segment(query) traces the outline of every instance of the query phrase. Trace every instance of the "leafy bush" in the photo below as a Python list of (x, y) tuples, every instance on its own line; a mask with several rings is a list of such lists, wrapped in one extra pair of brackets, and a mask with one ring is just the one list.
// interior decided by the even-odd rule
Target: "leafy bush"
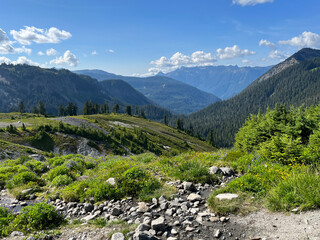
[(60, 225), (65, 221), (62, 215), (59, 214), (52, 205), (49, 205), (45, 203), (38, 203), (31, 206), (28, 206), (22, 209), (21, 214), (15, 218), (10, 226), (11, 230), (17, 230), (22, 231), (26, 233), (34, 231), (44, 230), (56, 227)]
[(6, 236), (9, 232), (9, 230), (8, 228), (11, 222), (13, 221), (14, 217), (10, 211), (6, 208), (4, 208), (0, 207), (0, 237)]
[(275, 187), (269, 192), (267, 199), (267, 204), (270, 209), (277, 211), (289, 211), (296, 207), (300, 207), (301, 210), (305, 210), (316, 209), (320, 207), (320, 175), (307, 171), (302, 172), (293, 174), (283, 181), (282, 181)]
[(52, 180), (51, 185), (54, 186), (58, 187), (62, 186), (66, 186), (73, 182), (73, 180), (70, 176), (66, 175), (59, 175), (57, 176)]
[(26, 172), (19, 173), (14, 176), (10, 181), (7, 186), (8, 188), (12, 188), (16, 186), (20, 186), (31, 182), (35, 182), (39, 180), (39, 179), (34, 173), (26, 171)]
[(48, 169), (48, 167), (42, 162), (35, 160), (34, 161), (33, 159), (28, 161), (23, 164), (25, 166), (32, 171), (39, 175), (46, 172)]

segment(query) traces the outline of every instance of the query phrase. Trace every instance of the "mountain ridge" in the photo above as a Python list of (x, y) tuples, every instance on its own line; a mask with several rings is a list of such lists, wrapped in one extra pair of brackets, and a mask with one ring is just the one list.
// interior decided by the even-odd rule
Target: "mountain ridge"
[(162, 76), (142, 77), (144, 78), (137, 77), (133, 77), (117, 75), (108, 73), (107, 71), (105, 75), (101, 74), (105, 71), (99, 70), (77, 70), (79, 71), (74, 71), (75, 73), (89, 76), (98, 80), (103, 80), (120, 79), (125, 81), (148, 98), (160, 106), (170, 110), (171, 111), (178, 114), (189, 114), (199, 110), (217, 101), (220, 101), (220, 99), (214, 95), (200, 90), (194, 87), (171, 78)]
[[(255, 114), (259, 111), (264, 112), (268, 107), (272, 108), (278, 104), (285, 104), (288, 106), (299, 106), (303, 104), (307, 106), (320, 102), (320, 76), (319, 72), (320, 62), (320, 58), (313, 58), (314, 55), (309, 55), (306, 57), (300, 58), (300, 62), (292, 65), (262, 81), (259, 78), (255, 81), (239, 94), (227, 100), (213, 104), (195, 113), (190, 115), (187, 121), (192, 123), (195, 129), (198, 129), (202, 135), (207, 135), (210, 129), (214, 132), (214, 141), (220, 146), (232, 146), (235, 133), (242, 125), (247, 117), (251, 114)], [(306, 50), (302, 49), (298, 53), (300, 56)], [(320, 50), (314, 50), (316, 56)], [(289, 58), (284, 61), (292, 61), (290, 56)]]

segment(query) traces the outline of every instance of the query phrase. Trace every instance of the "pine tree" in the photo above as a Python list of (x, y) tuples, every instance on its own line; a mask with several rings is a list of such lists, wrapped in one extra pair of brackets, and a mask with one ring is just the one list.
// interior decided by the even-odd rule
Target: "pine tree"
[(212, 146), (216, 146), (214, 140), (213, 132), (214, 131), (210, 130), (207, 138), (207, 142)]
[(113, 107), (112, 112), (115, 113), (119, 113), (120, 108), (118, 104), (115, 104)]
[(89, 103), (87, 100), (84, 105), (82, 113), (84, 114), (82, 115), (89, 115), (90, 113)]
[(64, 116), (65, 110), (63, 105), (61, 104), (59, 107), (58, 112), (58, 116)]
[(24, 102), (22, 101), (20, 101), (19, 106), (19, 111), (20, 113), (24, 113), (25, 111)]
[(140, 116), (145, 119), (146, 119), (146, 117), (144, 109), (141, 109), (141, 111)]
[(163, 122), (166, 126), (168, 124), (167, 121), (167, 115), (164, 115), (163, 120)]
[(44, 115), (46, 115), (46, 110), (43, 102), (41, 101), (39, 101), (38, 106), (38, 110), (39, 114)]
[(139, 116), (139, 109), (137, 105), (135, 108), (135, 115), (138, 116)]
[(130, 105), (127, 105), (126, 108), (126, 113), (131, 116), (132, 114), (132, 109)]

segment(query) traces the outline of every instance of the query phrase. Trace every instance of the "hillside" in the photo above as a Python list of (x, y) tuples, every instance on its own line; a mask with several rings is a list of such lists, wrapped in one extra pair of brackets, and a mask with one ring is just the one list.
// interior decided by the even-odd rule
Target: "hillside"
[(135, 77), (129, 77), (111, 74), (100, 70), (80, 70), (75, 72), (75, 73), (87, 75), (100, 81), (109, 79), (120, 79), (125, 81), (148, 98), (160, 106), (170, 110), (175, 113), (184, 114), (189, 114), (193, 112), (197, 111), (213, 103), (220, 100), (220, 99), (212, 94), (202, 91), (194, 87), (171, 78), (160, 76), (156, 76), (143, 78)]
[[(250, 114), (256, 114), (260, 109), (263, 113), (269, 105), (270, 109), (279, 104), (286, 104), (286, 106), (299, 106), (303, 104), (308, 106), (319, 102), (320, 98), (320, 58), (313, 58), (319, 55), (319, 50), (302, 49), (297, 53), (283, 62), (274, 67), (262, 77), (258, 79), (236, 96), (228, 100), (216, 103), (196, 113), (190, 115), (188, 121), (193, 123), (194, 128), (198, 130), (201, 134), (206, 135), (211, 128), (214, 133), (214, 141), (220, 146), (232, 146), (235, 134)], [(297, 62), (292, 65), (292, 61)], [(291, 66), (283, 68), (282, 66), (287, 66)], [(280, 72), (279, 69), (285, 69)], [(261, 79), (265, 79), (263, 82)]]
[(55, 153), (64, 155), (72, 153), (94, 156), (101, 156), (112, 154), (129, 155), (143, 153), (148, 151), (160, 155), (175, 155), (179, 153), (191, 150), (200, 151), (210, 151), (214, 149), (206, 143), (168, 126), (138, 117), (130, 116), (123, 114), (115, 114), (93, 115), (70, 117), (48, 118), (42, 117), (35, 114), (5, 113), (1, 113), (0, 118), (0, 149), (2, 153), (1, 158), (16, 158), (18, 154), (14, 154), (17, 148), (24, 155), (27, 153), (38, 153), (40, 150), (48, 153)]
[(129, 104), (133, 106), (144, 106), (146, 109), (145, 113), (148, 118), (160, 121), (165, 113), (168, 117), (172, 114), (164, 109), (157, 106), (139, 92), (133, 88), (127, 83), (121, 80), (105, 81), (99, 82), (95, 79), (84, 75), (78, 75), (67, 70), (47, 69), (33, 66), (23, 65), (10, 65), (2, 64), (0, 67), (0, 112), (17, 111), (20, 100), (24, 102), (25, 110), (30, 113), (35, 105), (37, 107), (39, 100), (44, 103), (47, 113), (56, 115), (60, 104), (66, 106), (70, 101), (78, 105), (78, 113), (81, 113), (85, 102), (90, 100), (94, 103), (102, 104), (107, 102), (110, 112), (114, 104), (119, 104), (121, 112), (125, 111), (125, 106)]
[(195, 87), (199, 89), (213, 94), (224, 100), (236, 95), (244, 89), (255, 80), (262, 75), (272, 67), (249, 67), (227, 66), (206, 66), (204, 67), (182, 67), (174, 71), (164, 74), (163, 75), (180, 81)]
[(122, 102), (126, 104), (137, 105), (146, 105), (153, 104), (152, 101), (147, 98), (142, 94), (134, 89), (131, 85), (122, 80), (106, 80), (99, 82), (99, 84), (103, 90), (105, 90), (111, 97), (119, 99)]

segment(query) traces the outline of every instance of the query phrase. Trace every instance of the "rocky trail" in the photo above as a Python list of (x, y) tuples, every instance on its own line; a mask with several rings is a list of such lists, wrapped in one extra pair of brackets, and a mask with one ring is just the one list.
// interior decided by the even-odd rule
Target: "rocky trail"
[[(247, 239), (254, 240), (284, 239), (297, 240), (315, 240), (320, 239), (320, 211), (287, 214), (281, 213), (271, 213), (265, 210), (261, 210), (245, 216), (218, 216), (208, 210), (206, 202), (209, 192), (220, 186), (213, 186), (206, 184), (194, 184), (190, 182), (175, 181), (166, 183), (177, 188), (178, 192), (171, 200), (164, 197), (154, 198), (151, 203), (138, 202), (131, 198), (118, 201), (106, 201), (98, 205), (90, 203), (65, 202), (59, 199), (50, 203), (62, 214), (68, 219), (79, 219), (84, 223), (72, 228), (67, 226), (60, 229), (61, 234), (46, 239), (77, 240), (104, 240), (108, 239), (115, 240), (125, 240), (124, 236), (117, 225), (100, 228), (95, 227), (86, 223), (91, 220), (100, 218), (112, 222), (123, 222), (134, 226), (133, 230), (126, 235), (126, 239), (137, 240), (188, 240), (222, 239), (227, 240)], [(22, 206), (32, 204), (34, 200), (26, 199), (19, 201), (11, 197), (4, 189), (1, 193), (0, 205), (8, 207), (15, 211), (19, 211)], [(15, 239), (19, 240), (26, 239), (22, 232), (14, 232), (7, 239)], [(236, 176), (224, 177), (229, 180)], [(35, 240), (30, 235), (27, 240)]]

